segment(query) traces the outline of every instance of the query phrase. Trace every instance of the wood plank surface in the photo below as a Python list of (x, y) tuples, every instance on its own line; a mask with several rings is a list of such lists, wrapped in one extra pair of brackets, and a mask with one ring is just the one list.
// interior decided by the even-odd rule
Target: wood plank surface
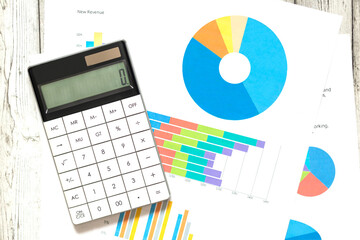
[[(41, 151), (39, 146), (40, 136), (38, 131), (40, 118), (37, 112), (27, 72), (28, 60), (30, 55), (42, 52), (44, 41), (44, 0), (0, 0), (0, 240), (32, 240), (39, 239), (40, 197), (38, 193), (40, 189)], [(357, 109), (358, 127), (360, 112), (360, 0), (285, 0), (288, 2), (325, 11), (339, 14), (344, 17), (340, 32), (352, 34), (354, 81)]]

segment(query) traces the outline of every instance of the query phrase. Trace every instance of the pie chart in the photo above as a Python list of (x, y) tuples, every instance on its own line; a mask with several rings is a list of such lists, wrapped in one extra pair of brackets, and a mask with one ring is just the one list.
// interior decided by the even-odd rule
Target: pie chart
[[(206, 112), (218, 118), (230, 120), (239, 120), (251, 118), (263, 112), (271, 106), (277, 99), (282, 91), (286, 81), (287, 73), (287, 61), (285, 51), (280, 41), (273, 31), (262, 23), (249, 17), (239, 16), (228, 16), (213, 20), (201, 28), (196, 33), (191, 39), (186, 48), (183, 60), (183, 77), (185, 85), (189, 94), (196, 104)], [(250, 71), (246, 78), (242, 81), (238, 83), (227, 82), (220, 73), (219, 68), (221, 62), (227, 55), (233, 53), (237, 53), (247, 58), (250, 65)], [(234, 65), (235, 71), (245, 71), (240, 66)]]
[(288, 228), (286, 235), (285, 240), (321, 240), (321, 237), (319, 233), (311, 227), (306, 224), (294, 220), (290, 220)]
[(303, 196), (310, 197), (317, 196), (327, 191), (331, 186), (334, 180), (335, 176), (335, 166), (333, 161), (329, 154), (323, 150), (319, 148), (315, 147), (309, 147), (306, 159), (301, 178), (298, 190), (298, 194)]

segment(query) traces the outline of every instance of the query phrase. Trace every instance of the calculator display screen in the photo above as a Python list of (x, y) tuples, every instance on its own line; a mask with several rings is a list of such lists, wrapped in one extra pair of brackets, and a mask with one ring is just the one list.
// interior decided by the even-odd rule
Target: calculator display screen
[(118, 63), (107, 66), (84, 73), (74, 76), (49, 83), (40, 86), (41, 90), (47, 109), (50, 109), (94, 96), (111, 91), (120, 89), (131, 85), (130, 84), (129, 77), (124, 62), (118, 62)]

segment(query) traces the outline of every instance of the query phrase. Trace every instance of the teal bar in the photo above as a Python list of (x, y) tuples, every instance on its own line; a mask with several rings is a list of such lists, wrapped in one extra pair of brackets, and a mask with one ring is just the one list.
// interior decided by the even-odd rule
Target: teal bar
[(252, 138), (246, 137), (232, 133), (228, 132), (224, 132), (223, 138), (224, 138), (238, 142), (239, 142), (250, 145), (255, 146), (256, 146), (257, 142), (257, 140)]
[(203, 158), (198, 157), (191, 155), (189, 155), (187, 161), (193, 163), (195, 163), (200, 165), (207, 166), (208, 162), (208, 160)]
[(201, 174), (196, 173), (188, 171), (187, 170), (186, 177), (188, 178), (199, 181), (204, 182), (205, 182), (205, 180), (206, 176)]
[(181, 147), (180, 151), (186, 153), (194, 155), (201, 157), (204, 157), (205, 153), (205, 151), (191, 147), (185, 145), (181, 145)]
[(233, 149), (235, 144), (235, 142), (234, 142), (220, 138), (213, 136), (208, 136), (207, 141), (207, 142), (219, 145), (225, 147)]
[(204, 167), (194, 164), (190, 163), (187, 163), (186, 169), (189, 170), (200, 173), (203, 173), (204, 171)]
[(223, 152), (223, 147), (218, 146), (211, 144), (203, 142), (198, 141), (197, 147), (202, 149), (217, 153), (222, 154)]

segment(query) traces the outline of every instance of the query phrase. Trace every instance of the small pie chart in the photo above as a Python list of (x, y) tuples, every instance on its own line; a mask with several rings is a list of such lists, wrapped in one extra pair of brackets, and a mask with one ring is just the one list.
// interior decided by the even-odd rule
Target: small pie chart
[(314, 229), (308, 225), (298, 221), (292, 220), (290, 220), (288, 228), (286, 235), (285, 240), (321, 240), (321, 237), (319, 233)]
[(298, 190), (298, 194), (308, 197), (312, 197), (317, 196), (327, 191), (331, 186), (334, 180), (335, 176), (335, 166), (333, 161), (329, 154), (323, 150), (319, 148), (315, 147), (309, 147), (306, 159), (301, 178)]
[[(264, 24), (252, 18), (243, 16), (226, 16), (209, 22), (197, 31), (188, 44), (184, 54), (183, 63), (183, 77), (185, 85), (190, 96), (199, 107), (206, 112), (218, 118), (229, 120), (240, 120), (254, 117), (268, 109), (277, 99), (281, 93), (285, 84), (287, 75), (287, 58), (281, 42), (274, 32)], [(228, 67), (223, 65), (231, 66), (230, 72), (238, 73), (242, 81), (230, 80), (226, 77)], [(233, 64), (227, 65), (228, 60), (234, 60)]]

